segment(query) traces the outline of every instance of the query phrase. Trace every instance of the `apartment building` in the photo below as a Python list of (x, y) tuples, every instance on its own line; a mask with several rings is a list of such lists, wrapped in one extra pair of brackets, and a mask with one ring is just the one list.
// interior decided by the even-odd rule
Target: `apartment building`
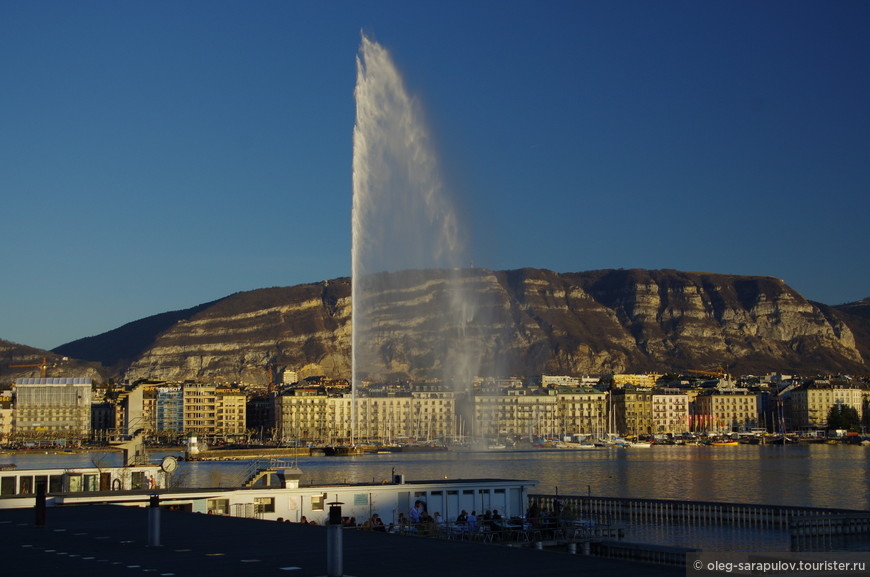
[(827, 419), (831, 408), (837, 405), (851, 407), (857, 410), (859, 419), (863, 418), (863, 412), (865, 400), (870, 392), (862, 386), (842, 381), (817, 380), (802, 385), (790, 391), (789, 411), (792, 425), (795, 429), (822, 428), (827, 427)]
[(16, 437), (24, 439), (86, 439), (90, 436), (91, 419), (92, 380), (88, 378), (25, 378), (16, 380), (13, 386), (15, 402), (15, 420), (13, 433)]
[(160, 386), (154, 387), (155, 397), (154, 420), (153, 431), (160, 435), (176, 436), (184, 433), (184, 402), (183, 387), (179, 386)]
[(592, 435), (598, 437), (607, 432), (606, 418), (607, 402), (607, 394), (591, 387), (582, 387), (570, 388), (560, 388), (557, 394), (557, 418), (559, 422), (561, 434), (575, 434)]
[(246, 431), (246, 394), (239, 389), (230, 387), (217, 387), (215, 391), (215, 434), (226, 436), (235, 436), (244, 435)]
[(558, 410), (558, 398), (556, 394), (541, 395), (537, 394), (519, 394), (526, 391), (508, 391), (508, 394), (479, 394), (474, 396), (472, 400), (473, 421), (471, 431), (471, 436), (492, 438), (502, 436), (527, 436), (531, 438), (541, 438), (561, 435), (561, 421)]
[(629, 436), (649, 435), (654, 433), (654, 425), (652, 405), (652, 389), (632, 386), (627, 386), (622, 389), (611, 390), (610, 408), (612, 412), (612, 422), (618, 434)]
[(335, 442), (351, 439), (366, 439), (387, 442), (402, 439), (439, 439), (455, 434), (456, 395), (448, 391), (415, 391), (403, 394), (357, 396), (356, 401), (356, 426), (353, 425), (352, 394), (327, 396), (324, 392), (313, 389), (297, 389), (276, 399), (276, 423), (281, 438)]
[(689, 431), (689, 395), (681, 393), (660, 393), (654, 391), (650, 397), (652, 416), (652, 434), (679, 434)]
[(701, 393), (695, 398), (695, 409), (693, 417), (695, 431), (716, 433), (747, 432), (759, 426), (758, 398), (756, 394), (745, 389), (734, 388), (732, 389), (715, 389)]

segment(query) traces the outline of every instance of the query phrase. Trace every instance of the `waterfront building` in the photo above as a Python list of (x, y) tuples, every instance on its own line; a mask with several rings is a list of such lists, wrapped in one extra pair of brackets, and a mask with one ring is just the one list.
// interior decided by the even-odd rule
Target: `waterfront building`
[(141, 430), (148, 437), (163, 437), (170, 441), (186, 434), (204, 437), (244, 435), (246, 430), (246, 394), (238, 388), (210, 384), (190, 383), (141, 382), (120, 393), (115, 404), (115, 430), (124, 435), (131, 435)]
[(276, 398), (276, 423), (280, 438), (332, 443), (352, 440), (365, 440), (385, 442), (401, 439), (431, 440), (444, 438), (455, 434), (456, 395), (452, 391), (438, 390), (415, 390), (402, 393), (358, 395), (356, 399), (356, 429), (352, 431), (352, 410), (353, 396), (349, 393), (330, 395), (320, 388), (298, 388)]
[(332, 429), (332, 424), (327, 421), (327, 397), (323, 391), (319, 391), (316, 387), (309, 388), (298, 388), (275, 397), (275, 422), (278, 437), (283, 441), (297, 440), (306, 442), (317, 441), (325, 441)]
[(62, 439), (77, 440), (86, 439), (90, 436), (91, 420), (92, 381), (88, 378), (25, 378), (16, 380), (14, 384), (15, 412), (14, 435), (20, 439), (57, 440)]
[(195, 383), (184, 383), (182, 387), (182, 394), (184, 433), (204, 438), (219, 436), (237, 436), (245, 434), (246, 416), (246, 397), (244, 392), (236, 388), (211, 384)]
[(217, 431), (216, 408), (216, 385), (212, 384), (190, 383), (185, 383), (183, 387), (183, 414), (185, 429), (185, 433), (204, 438), (211, 435), (215, 435)]
[(478, 394), (473, 397), (473, 414), (472, 435), (479, 438), (494, 438), (506, 436), (519, 436), (531, 438), (546, 438), (560, 435), (560, 420), (557, 408), (558, 399), (556, 394), (518, 394), (526, 391), (508, 391), (508, 394)]
[(689, 431), (689, 397), (686, 393), (664, 392), (653, 391), (651, 396), (652, 424), (652, 433), (657, 434), (679, 434)]
[(155, 386), (154, 430), (156, 434), (172, 437), (179, 436), (184, 432), (184, 414), (183, 391), (182, 386)]
[(217, 387), (215, 391), (215, 434), (223, 436), (237, 436), (244, 435), (246, 431), (246, 394), (239, 389), (231, 387)]
[(335, 443), (352, 439), (387, 442), (403, 439), (438, 440), (461, 437), (492, 438), (517, 436), (540, 438), (558, 436), (567, 432), (589, 434), (603, 430), (606, 394), (591, 388), (540, 389), (489, 387), (472, 395), (457, 393), (435, 385), (412, 387), (399, 392), (388, 388), (371, 390), (356, 397), (356, 429), (352, 430), (352, 394), (331, 395), (319, 387), (298, 387), (276, 398), (276, 424), (281, 439)]
[(569, 434), (576, 434), (599, 437), (606, 433), (606, 418), (607, 394), (591, 387), (563, 387), (558, 390), (557, 397), (557, 418), (560, 424), (562, 435)]
[(746, 389), (733, 388), (713, 389), (703, 392), (696, 397), (695, 404), (693, 430), (701, 432), (716, 433), (746, 432), (759, 427), (758, 399), (756, 394)]
[(654, 425), (652, 405), (652, 389), (650, 388), (628, 385), (623, 388), (610, 391), (611, 399), (612, 422), (615, 427), (617, 434), (631, 436), (648, 435), (654, 433)]
[(834, 380), (818, 379), (801, 385), (791, 390), (787, 410), (790, 414), (792, 426), (796, 429), (823, 429), (827, 427), (827, 419), (832, 406), (847, 406), (855, 409), (858, 415), (859, 421), (863, 416), (863, 410), (868, 391), (865, 387), (843, 380)]

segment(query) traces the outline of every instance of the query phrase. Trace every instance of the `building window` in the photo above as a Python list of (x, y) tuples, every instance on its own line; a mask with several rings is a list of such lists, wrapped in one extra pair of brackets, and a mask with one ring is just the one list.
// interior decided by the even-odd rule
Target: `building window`
[[(223, 515), (229, 515), (229, 499), (211, 499), (207, 501), (207, 510), (208, 514)], [(272, 506), (274, 511), (274, 503)]]
[(275, 512), (274, 498), (270, 497), (256, 497), (254, 501), (255, 505), (255, 509), (257, 513), (271, 513)]

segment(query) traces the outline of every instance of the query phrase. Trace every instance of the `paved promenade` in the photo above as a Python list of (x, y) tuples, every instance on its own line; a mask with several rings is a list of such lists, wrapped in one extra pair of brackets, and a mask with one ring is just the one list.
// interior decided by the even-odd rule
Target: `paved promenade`
[[(0, 542), (3, 546), (2, 574), (12, 577), (57, 575), (65, 577), (125, 575), (234, 577), (255, 576), (308, 577), (326, 575), (326, 529), (327, 528), (161, 510), (161, 547), (148, 547), (147, 509), (105, 506), (47, 508), (45, 526), (36, 527), (34, 510), (0, 510)], [(650, 577), (673, 577), (685, 575), (684, 569), (617, 561), (546, 551), (359, 531), (344, 531), (344, 575), (355, 577), (490, 575), (501, 577), (575, 577), (580, 575)]]

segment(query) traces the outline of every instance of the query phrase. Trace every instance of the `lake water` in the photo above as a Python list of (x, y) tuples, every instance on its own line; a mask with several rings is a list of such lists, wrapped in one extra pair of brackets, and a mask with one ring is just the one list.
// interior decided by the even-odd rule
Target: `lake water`
[[(771, 504), (869, 510), (870, 502), (870, 447), (837, 445), (752, 446), (744, 445), (731, 447), (659, 446), (646, 449), (558, 450), (546, 449), (521, 451), (396, 453), (343, 457), (299, 457), (303, 485), (380, 482), (392, 479), (392, 474), (403, 474), (408, 481), (448, 478), (505, 478), (534, 480), (539, 483), (532, 493), (648, 498)], [(784, 550), (789, 546), (786, 532), (759, 531), (727, 527), (656, 526), (636, 526), (629, 539), (688, 547), (701, 546), (706, 550)], [(181, 462), (176, 474), (186, 486), (231, 486), (237, 484), (250, 462)], [(0, 455), (0, 463), (15, 463), (20, 467), (60, 467), (89, 466), (94, 459), (102, 459), (105, 465), (120, 464), (119, 453), (97, 454), (84, 453), (71, 455), (21, 454)], [(167, 453), (155, 452), (152, 457), (156, 461)]]
[[(519, 451), (396, 453), (343, 457), (305, 457), (298, 460), (305, 484), (382, 482), (391, 479), (393, 474), (403, 474), (407, 480), (451, 478), (506, 478), (535, 480), (539, 485), (531, 492), (582, 495), (737, 502), (870, 510), (870, 447), (835, 445), (758, 446), (741, 445), (732, 447), (679, 446), (657, 446), (647, 449), (558, 450), (548, 449)], [(94, 459), (101, 459), (108, 465), (120, 465), (120, 453), (81, 453), (72, 455), (15, 453), (0, 455), (0, 463), (13, 463), (21, 467), (57, 467), (90, 466)], [(181, 462), (177, 474), (185, 476), (185, 485), (231, 485), (248, 466), (247, 462)], [(156, 462), (167, 452), (152, 452), (152, 459)]]

